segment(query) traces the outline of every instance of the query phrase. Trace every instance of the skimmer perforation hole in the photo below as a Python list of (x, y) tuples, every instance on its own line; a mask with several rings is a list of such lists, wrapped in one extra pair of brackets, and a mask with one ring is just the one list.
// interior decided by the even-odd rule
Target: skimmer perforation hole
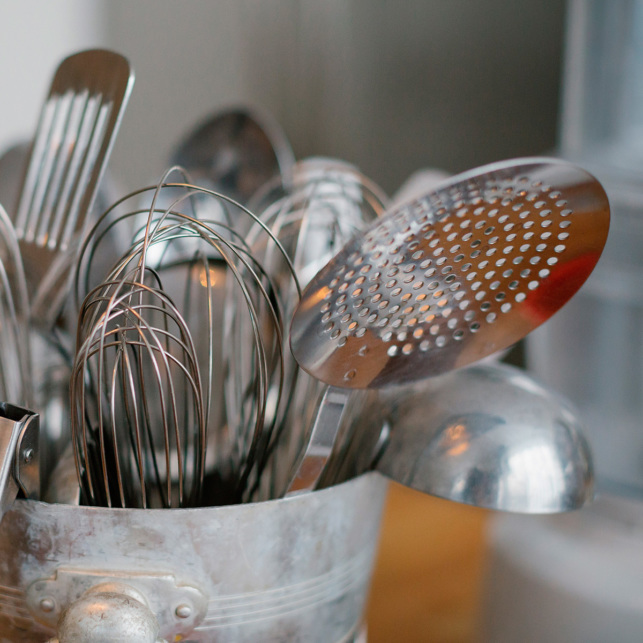
[(319, 309), (324, 330), (339, 343), (351, 337), (364, 338), (369, 330), (388, 343), (387, 355), (397, 358), (447, 347), (453, 342), (462, 343), (467, 337), (516, 309), (543, 280), (549, 278), (561, 255), (567, 251), (571, 234), (572, 212), (567, 201), (557, 191), (525, 174), (514, 178), (509, 171), (500, 170), (436, 192), (385, 218), (366, 234), (363, 241), (331, 275)]

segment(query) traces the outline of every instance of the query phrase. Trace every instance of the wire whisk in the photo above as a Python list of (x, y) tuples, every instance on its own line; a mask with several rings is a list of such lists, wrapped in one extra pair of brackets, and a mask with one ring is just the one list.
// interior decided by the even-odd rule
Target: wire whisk
[[(265, 187), (252, 204), (257, 210), (261, 222), (254, 224), (248, 235), (248, 242), (275, 284), (285, 296), (287, 307), (287, 318), (291, 318), (298, 301), (290, 275), (290, 263), (294, 267), (299, 285), (304, 288), (310, 279), (356, 234), (380, 215), (384, 210), (388, 200), (380, 188), (348, 163), (334, 159), (314, 157), (297, 162), (282, 183), (275, 181)], [(287, 354), (287, 373), (296, 374), (296, 381), (288, 397), (289, 405), (283, 407), (283, 416), (276, 420), (283, 430), (277, 435), (278, 443), (273, 450), (270, 472), (263, 477), (259, 498), (264, 499), (282, 496), (287, 489), (292, 472), (306, 443), (318, 409), (318, 402), (326, 386), (301, 371), (290, 353)], [(287, 253), (288, 262), (264, 234), (266, 225)]]
[[(148, 192), (152, 197), (149, 208), (133, 210), (116, 219), (113, 225), (129, 225), (146, 213), (146, 224), (134, 233), (129, 251), (118, 259), (100, 287), (89, 289), (94, 257), (104, 233), (91, 233), (85, 243), (75, 280), (78, 300), (88, 291), (80, 308), (74, 387), (76, 450), (80, 476), (89, 463), (99, 462), (100, 477), (84, 475), (86, 480), (101, 478), (103, 489), (120, 486), (121, 473), (139, 475), (132, 498), (125, 497), (125, 506), (139, 506), (143, 485), (157, 492), (144, 494), (174, 506), (235, 503), (251, 496), (280, 431), (278, 421), (298, 373), (286, 371), (288, 308), (277, 288), (236, 227), (240, 217), (257, 223), (288, 264), (289, 260), (277, 240), (250, 211), (221, 194), (186, 183), (170, 183), (168, 176), (181, 168), (172, 168), (158, 185), (129, 194), (124, 201)], [(102, 400), (101, 413), (109, 410), (110, 421), (125, 417), (119, 436), (116, 428), (108, 432), (120, 445), (115, 452), (128, 451), (131, 466), (120, 473), (102, 451), (106, 439), (95, 441), (96, 428), (110, 423), (89, 417), (86, 410)], [(196, 199), (210, 198), (221, 211), (213, 220), (196, 219), (191, 207)], [(165, 385), (170, 392), (188, 391), (186, 402), (178, 403), (177, 396), (161, 395)], [(81, 383), (81, 372), (94, 371), (91, 390)], [(97, 375), (105, 371), (105, 351), (112, 351), (110, 377)], [(164, 457), (153, 457), (159, 444), (168, 446)], [(300, 290), (291, 268), (292, 287), (298, 299)], [(167, 434), (179, 432), (174, 420), (181, 422), (182, 439)], [(101, 504), (104, 499), (94, 492), (89, 501)], [(164, 190), (174, 196), (168, 207)], [(131, 421), (135, 409), (144, 418)], [(204, 436), (198, 420), (202, 409)], [(156, 462), (165, 459), (165, 468)]]
[(168, 507), (193, 505), (200, 496), (204, 469), (205, 415), (196, 351), (189, 330), (175, 306), (163, 291), (135, 279), (137, 275), (129, 275), (130, 279), (106, 282), (93, 290), (84, 301), (79, 316), (78, 347), (71, 380), (72, 436), (76, 449), (76, 461), (83, 492), (91, 504), (127, 507)]

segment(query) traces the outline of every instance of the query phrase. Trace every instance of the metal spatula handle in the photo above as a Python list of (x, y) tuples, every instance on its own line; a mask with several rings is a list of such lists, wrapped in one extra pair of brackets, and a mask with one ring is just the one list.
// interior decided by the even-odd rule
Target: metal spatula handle
[(327, 388), (322, 398), (320, 405), (305, 452), (298, 465), (288, 489), (286, 495), (291, 495), (315, 489), (318, 482), (333, 451), (347, 402), (351, 391), (330, 386)]

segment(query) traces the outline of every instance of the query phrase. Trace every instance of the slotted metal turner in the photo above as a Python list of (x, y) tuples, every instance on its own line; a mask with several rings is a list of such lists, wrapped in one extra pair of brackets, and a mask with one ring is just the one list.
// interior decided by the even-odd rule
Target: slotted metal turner
[(46, 277), (50, 286), (61, 281), (60, 275), (52, 278), (56, 261), (68, 250), (83, 228), (112, 148), (119, 125), (134, 82), (134, 76), (127, 59), (109, 50), (94, 49), (80, 52), (64, 59), (57, 69), (41, 113), (14, 219), (31, 293), (37, 291)]

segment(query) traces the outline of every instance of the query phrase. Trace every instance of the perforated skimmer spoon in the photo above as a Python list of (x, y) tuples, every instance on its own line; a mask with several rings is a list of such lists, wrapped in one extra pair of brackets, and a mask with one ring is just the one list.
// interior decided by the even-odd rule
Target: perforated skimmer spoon
[(456, 176), (434, 191), (390, 211), (345, 246), (310, 282), (294, 315), (291, 330), (291, 346), (298, 364), (311, 375), (329, 384), (346, 388), (376, 388), (418, 380), (473, 363), (518, 341), (551, 316), (577, 291), (596, 265), (606, 241), (609, 224), (609, 203), (601, 184), (587, 172), (563, 160), (540, 158), (528, 158), (491, 164)]

